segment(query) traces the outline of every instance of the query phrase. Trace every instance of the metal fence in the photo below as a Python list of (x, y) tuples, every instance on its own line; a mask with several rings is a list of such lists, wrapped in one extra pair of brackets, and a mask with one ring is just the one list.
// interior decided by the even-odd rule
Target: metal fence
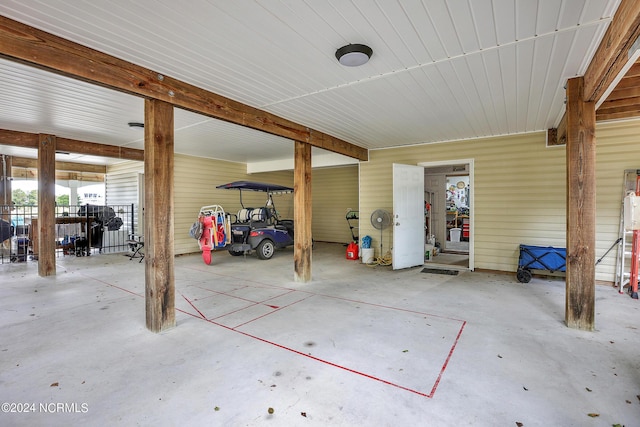
[[(88, 205), (70, 206), (55, 206), (56, 230), (56, 256), (87, 256), (96, 254), (126, 252), (130, 249), (129, 241), (136, 232), (134, 204), (102, 206)], [(38, 257), (38, 206), (16, 206), (0, 205), (0, 263), (35, 261)]]

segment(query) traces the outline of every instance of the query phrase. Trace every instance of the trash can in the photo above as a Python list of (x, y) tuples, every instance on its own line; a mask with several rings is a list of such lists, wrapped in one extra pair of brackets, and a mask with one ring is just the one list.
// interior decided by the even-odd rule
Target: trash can
[(362, 248), (361, 252), (362, 254), (362, 263), (368, 264), (373, 263), (374, 259), (374, 248)]
[(30, 240), (26, 237), (12, 237), (12, 250), (13, 260), (19, 262), (23, 262), (27, 261), (29, 250), (28, 251)]
[(450, 241), (453, 242), (460, 242), (461, 233), (461, 229), (459, 228), (454, 228), (450, 229)]

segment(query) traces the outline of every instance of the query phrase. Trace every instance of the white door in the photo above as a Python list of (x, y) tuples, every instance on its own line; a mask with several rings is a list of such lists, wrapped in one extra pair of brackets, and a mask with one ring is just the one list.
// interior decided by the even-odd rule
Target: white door
[(393, 237), (392, 260), (393, 269), (400, 269), (424, 264), (424, 245), (425, 241), (424, 216), (424, 167), (399, 164), (393, 164)]

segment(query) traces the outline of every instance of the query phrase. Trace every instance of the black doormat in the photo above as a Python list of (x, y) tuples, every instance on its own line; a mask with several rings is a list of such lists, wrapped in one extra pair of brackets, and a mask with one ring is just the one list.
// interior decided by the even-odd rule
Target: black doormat
[(429, 268), (425, 268), (420, 272), (425, 273), (441, 274), (450, 275), (456, 275), (460, 272), (457, 270), (451, 270), (439, 269)]

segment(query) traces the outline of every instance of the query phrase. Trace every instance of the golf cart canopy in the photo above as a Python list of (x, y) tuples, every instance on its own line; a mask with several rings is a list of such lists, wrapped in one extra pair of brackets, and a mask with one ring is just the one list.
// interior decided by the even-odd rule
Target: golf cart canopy
[(280, 185), (256, 182), (246, 181), (237, 181), (217, 186), (216, 189), (233, 189), (254, 191), (272, 193), (291, 193), (295, 190), (292, 188)]

